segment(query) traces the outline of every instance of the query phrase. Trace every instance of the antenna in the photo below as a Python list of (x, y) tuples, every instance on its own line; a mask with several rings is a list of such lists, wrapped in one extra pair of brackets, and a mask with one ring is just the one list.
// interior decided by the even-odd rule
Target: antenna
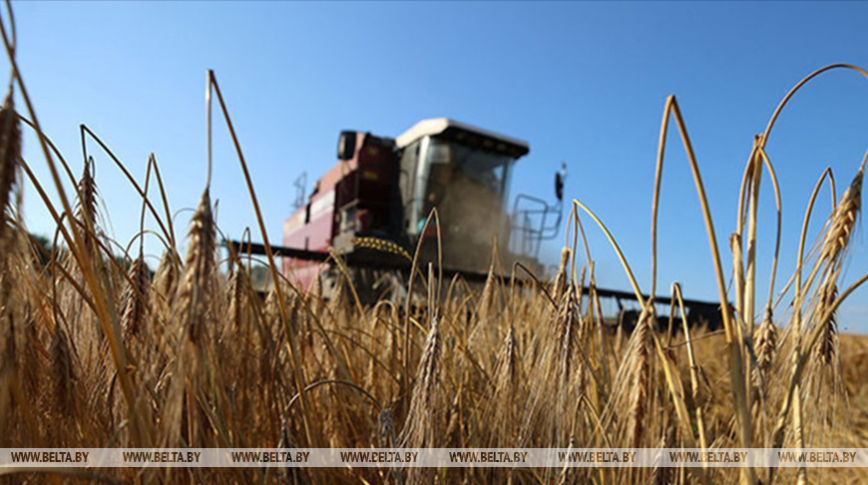
[(293, 206), (294, 209), (298, 209), (305, 205), (305, 193), (307, 181), (307, 174), (305, 170), (295, 181), (294, 186), (296, 189), (296, 197)]

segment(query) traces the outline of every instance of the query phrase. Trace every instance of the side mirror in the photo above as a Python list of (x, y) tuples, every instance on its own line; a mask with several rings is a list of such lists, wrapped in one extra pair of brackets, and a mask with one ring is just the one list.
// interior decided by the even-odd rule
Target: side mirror
[(337, 152), (337, 158), (342, 161), (347, 161), (352, 159), (355, 155), (357, 134), (355, 131), (342, 131), (339, 138)]
[(556, 196), (559, 201), (563, 201), (563, 194), (564, 182), (566, 178), (566, 164), (562, 163), (561, 171), (555, 173), (555, 190)]

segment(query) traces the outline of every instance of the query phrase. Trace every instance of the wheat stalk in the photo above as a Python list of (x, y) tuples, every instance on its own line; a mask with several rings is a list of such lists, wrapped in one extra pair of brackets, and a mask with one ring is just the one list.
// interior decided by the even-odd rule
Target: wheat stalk
[(188, 248), (180, 283), (175, 297), (174, 310), (185, 334), (193, 344), (201, 344), (207, 328), (205, 320), (210, 297), (213, 293), (212, 280), (215, 268), (216, 232), (211, 207), (209, 192), (206, 188), (201, 197), (198, 206), (192, 218), (188, 238)]
[(6, 253), (9, 228), (8, 216), (10, 209), (11, 194), (16, 182), (17, 169), (21, 155), (21, 131), (20, 122), (15, 109), (11, 89), (0, 108), (0, 241), (4, 245), (0, 248)]
[(150, 287), (150, 277), (148, 268), (143, 255), (140, 255), (132, 264), (129, 270), (129, 281), (121, 298), (121, 306), (120, 315), (122, 332), (125, 340), (136, 337), (139, 333), (147, 312)]
[(771, 308), (767, 308), (762, 322), (757, 331), (757, 335), (755, 338), (755, 351), (758, 369), (763, 375), (768, 375), (769, 372), (775, 359), (778, 343), (777, 328), (774, 324), (773, 319), (773, 312)]

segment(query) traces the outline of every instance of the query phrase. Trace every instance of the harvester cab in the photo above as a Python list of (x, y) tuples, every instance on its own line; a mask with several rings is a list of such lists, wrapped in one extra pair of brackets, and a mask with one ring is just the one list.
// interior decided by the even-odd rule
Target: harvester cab
[[(543, 235), (539, 230), (516, 224), (508, 209), (510, 178), (514, 163), (530, 151), (527, 142), (444, 118), (422, 120), (395, 139), (347, 130), (340, 134), (337, 153), (338, 163), (317, 182), (307, 204), (297, 210), (284, 224), (284, 247), (325, 254), (331, 248), (343, 256), (351, 267), (374, 269), (400, 266), (407, 262), (399, 247), (412, 254), (419, 239), (425, 237), (421, 252), (422, 261), (435, 261), (437, 256), (436, 226), (425, 223), (433, 208), (437, 208), (440, 224), (443, 267), (454, 271), (486, 273), (491, 260), (493, 241), (497, 240), (501, 258), (507, 271), (514, 261), (521, 261), (532, 269), (541, 269), (533, 253), (511, 250), (510, 235), (515, 234), (526, 240), (530, 234), (537, 239)], [(303, 287), (308, 287), (322, 269), (322, 263), (299, 257), (284, 257), (284, 273)], [(518, 202), (537, 199), (520, 195), (514, 210), (527, 223), (529, 211), (521, 211)], [(561, 211), (561, 205), (551, 206), (543, 203), (546, 212)], [(548, 222), (561, 220), (559, 214)]]
[(526, 142), (490, 132), (444, 118), (421, 121), (396, 139), (396, 145), (400, 153), (399, 196), (403, 210), (401, 230), (412, 244), (424, 234), (430, 243), (422, 246), (423, 256), (427, 259), (435, 256), (436, 248), (435, 226), (424, 224), (433, 208), (437, 208), (439, 215), (444, 266), (467, 271), (486, 271), (489, 265), (493, 241), (507, 242), (508, 236), (504, 232), (508, 225), (508, 201), (511, 172), (515, 162), (530, 150)]

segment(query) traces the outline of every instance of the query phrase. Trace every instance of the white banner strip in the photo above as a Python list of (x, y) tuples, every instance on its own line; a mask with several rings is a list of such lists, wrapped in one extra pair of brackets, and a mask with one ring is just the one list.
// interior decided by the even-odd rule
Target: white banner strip
[(868, 449), (858, 448), (764, 449), (745, 449), (737, 448), (708, 450), (669, 448), (647, 449), (610, 448), (558, 449), (532, 448), (423, 449), (353, 448), (340, 449), (332, 448), (264, 449), (240, 448), (172, 448), (150, 449), (116, 448), (2, 448), (0, 452), (0, 467), (26, 468), (67, 467), (93, 468), (110, 467), (398, 467), (525, 467), (548, 468), (579, 467), (741, 467), (747, 465), (763, 468), (774, 467), (868, 467)]

